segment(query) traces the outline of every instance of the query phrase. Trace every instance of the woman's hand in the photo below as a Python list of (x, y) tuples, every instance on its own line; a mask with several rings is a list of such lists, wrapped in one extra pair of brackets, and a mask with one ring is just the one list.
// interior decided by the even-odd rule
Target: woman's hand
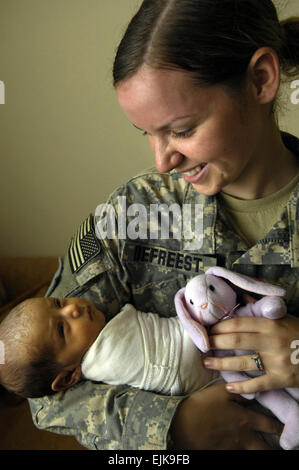
[(241, 397), (229, 394), (225, 389), (225, 384), (215, 384), (201, 391), (197, 391), (187, 398), (179, 405), (170, 430), (170, 434), (174, 443), (174, 449), (199, 450), (270, 450), (269, 445), (264, 442), (257, 432), (258, 431), (280, 435), (282, 428), (281, 423), (274, 418), (260, 414), (242, 406), (242, 403), (247, 403), (249, 402)]
[[(227, 390), (233, 393), (242, 394), (249, 394), (278, 388), (299, 387), (299, 361), (295, 359), (294, 348), (299, 346), (299, 319), (288, 315), (281, 319), (274, 320), (252, 317), (240, 317), (217, 323), (211, 330), (210, 343), (212, 349), (247, 350), (259, 353), (266, 373), (258, 377), (243, 381), (227, 384)], [(257, 370), (256, 364), (251, 355), (223, 357), (210, 357), (203, 361), (205, 365), (209, 369), (237, 371), (244, 371)]]

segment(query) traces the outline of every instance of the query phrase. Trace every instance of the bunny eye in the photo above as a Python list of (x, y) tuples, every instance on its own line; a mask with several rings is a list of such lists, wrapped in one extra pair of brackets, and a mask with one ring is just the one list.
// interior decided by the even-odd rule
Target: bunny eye
[(209, 287), (208, 288), (212, 291), (214, 292), (215, 291), (215, 287), (213, 285), (209, 285)]
[(191, 298), (190, 300), (190, 304), (194, 305), (192, 304), (194, 304)]

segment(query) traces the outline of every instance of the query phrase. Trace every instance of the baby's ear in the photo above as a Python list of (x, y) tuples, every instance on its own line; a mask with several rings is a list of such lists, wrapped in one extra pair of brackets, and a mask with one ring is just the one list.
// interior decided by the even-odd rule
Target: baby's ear
[(75, 369), (71, 370), (64, 370), (60, 371), (54, 380), (51, 385), (52, 390), (55, 391), (61, 391), (66, 389), (77, 383), (80, 380), (81, 376), (81, 367), (79, 364)]

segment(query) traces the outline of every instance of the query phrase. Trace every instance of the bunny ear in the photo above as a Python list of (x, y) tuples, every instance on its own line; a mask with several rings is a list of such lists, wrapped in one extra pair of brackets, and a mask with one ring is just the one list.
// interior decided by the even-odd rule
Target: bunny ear
[(228, 280), (235, 285), (247, 291), (253, 292), (258, 294), (263, 295), (284, 296), (286, 293), (285, 289), (265, 282), (256, 280), (245, 275), (240, 274), (226, 269), (218, 266), (215, 266), (208, 269), (205, 274), (213, 275), (224, 278)]
[(181, 288), (176, 294), (174, 300), (177, 314), (183, 326), (189, 335), (191, 339), (200, 351), (205, 352), (209, 351), (210, 348), (208, 336), (205, 327), (199, 323), (194, 320), (189, 313), (185, 300), (185, 288)]

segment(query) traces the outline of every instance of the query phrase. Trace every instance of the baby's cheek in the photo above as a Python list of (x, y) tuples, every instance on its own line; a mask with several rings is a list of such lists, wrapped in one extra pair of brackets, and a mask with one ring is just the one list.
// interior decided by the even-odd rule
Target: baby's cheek
[(100, 325), (96, 324), (93, 325), (91, 324), (87, 325), (86, 326), (84, 330), (85, 334), (85, 338), (86, 340), (89, 344), (90, 347), (92, 343), (93, 343), (98, 336), (102, 328), (100, 328)]

